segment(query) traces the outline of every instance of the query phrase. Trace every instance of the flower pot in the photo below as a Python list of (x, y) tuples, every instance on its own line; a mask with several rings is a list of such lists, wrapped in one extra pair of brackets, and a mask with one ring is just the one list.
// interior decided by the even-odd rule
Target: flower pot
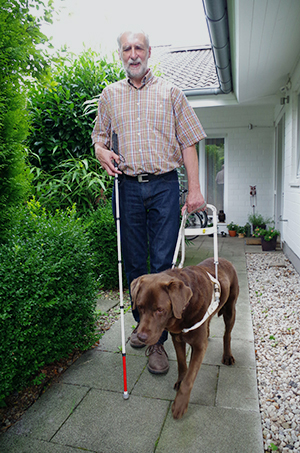
[(240, 238), (244, 238), (245, 236), (245, 234), (243, 233), (239, 233), (238, 236)]
[(262, 250), (265, 251), (275, 251), (276, 249), (277, 240), (277, 236), (274, 236), (270, 241), (266, 241), (263, 236), (262, 238), (261, 236), (261, 240)]
[(229, 230), (229, 236), (233, 237), (236, 236), (236, 231), (232, 230)]

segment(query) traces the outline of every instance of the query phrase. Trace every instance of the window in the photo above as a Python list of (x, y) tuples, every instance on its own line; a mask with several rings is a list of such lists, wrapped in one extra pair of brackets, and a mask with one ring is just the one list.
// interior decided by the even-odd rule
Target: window
[(212, 138), (205, 140), (206, 184), (206, 195), (207, 203), (213, 205), (217, 208), (217, 212), (224, 209), (224, 138)]

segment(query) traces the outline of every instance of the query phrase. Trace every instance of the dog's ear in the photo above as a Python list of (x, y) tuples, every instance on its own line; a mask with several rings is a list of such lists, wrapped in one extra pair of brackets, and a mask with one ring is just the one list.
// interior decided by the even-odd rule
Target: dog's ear
[(130, 287), (130, 291), (133, 304), (132, 309), (135, 309), (136, 307), (136, 301), (137, 295), (141, 285), (142, 281), (142, 277), (137, 277), (139, 278), (134, 279), (131, 284)]
[(193, 294), (192, 290), (187, 286), (180, 280), (172, 280), (168, 286), (168, 290), (170, 299), (172, 304), (172, 308), (175, 318), (180, 319), (182, 318), (183, 309), (184, 310), (188, 304)]

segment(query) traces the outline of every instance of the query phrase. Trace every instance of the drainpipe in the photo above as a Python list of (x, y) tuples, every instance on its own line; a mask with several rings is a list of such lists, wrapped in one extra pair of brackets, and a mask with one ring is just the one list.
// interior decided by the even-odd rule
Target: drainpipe
[(227, 8), (227, 0), (202, 0), (208, 28), (218, 78), (220, 86), (220, 90), (222, 94), (229, 94), (232, 90), (231, 66), (230, 57), (230, 51), (229, 32)]

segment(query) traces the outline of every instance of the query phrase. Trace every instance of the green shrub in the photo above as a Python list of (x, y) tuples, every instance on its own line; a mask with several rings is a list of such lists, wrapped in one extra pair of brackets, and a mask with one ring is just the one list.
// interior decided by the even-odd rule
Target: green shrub
[[(29, 169), (26, 164), (26, 150), (24, 141), (28, 132), (28, 113), (26, 109), (26, 87), (34, 77), (41, 77), (47, 66), (47, 59), (39, 44), (45, 43), (46, 37), (39, 31), (42, 20), (50, 21), (51, 11), (45, 8), (43, 0), (33, 0), (29, 2), (25, 0), (1, 0), (0, 15), (0, 141), (0, 238), (2, 239), (8, 228), (11, 218), (11, 211), (15, 209), (18, 204), (26, 199), (29, 193), (30, 186)], [(39, 18), (33, 16), (35, 9), (40, 9)]]
[(125, 74), (121, 64), (117, 61), (109, 62), (98, 54), (90, 50), (86, 50), (78, 56), (70, 55), (57, 58), (52, 68), (52, 80), (46, 84), (40, 83), (33, 84), (29, 94), (28, 108), (31, 120), (31, 131), (28, 141), (30, 152), (31, 173), (33, 177), (33, 195), (48, 209), (53, 211), (58, 207), (66, 208), (76, 202), (76, 209), (81, 214), (95, 208), (100, 197), (110, 197), (112, 181), (94, 157), (94, 150), (92, 145), (91, 136), (94, 124), (95, 112), (87, 113), (85, 103), (90, 99), (98, 96), (108, 84), (124, 78)]
[(31, 174), (33, 175), (34, 195), (44, 208), (52, 212), (59, 208), (65, 209), (71, 206), (75, 203), (77, 212), (81, 215), (86, 214), (95, 209), (101, 199), (105, 199), (111, 197), (113, 183), (113, 179), (103, 171), (99, 171), (100, 163), (92, 156), (87, 156), (84, 158), (78, 158), (70, 157), (70, 159), (62, 161), (54, 170), (56, 175), (49, 174), (37, 167), (31, 167)]
[[(87, 220), (88, 224), (87, 229), (91, 242), (91, 250), (93, 253), (95, 265), (95, 271), (98, 278), (98, 282), (101, 288), (110, 289), (117, 289), (119, 284), (118, 273), (117, 233), (116, 227), (112, 211), (111, 200), (110, 200), (105, 203), (101, 203), (96, 211), (89, 216)], [(123, 286), (126, 287), (126, 280), (123, 273)]]
[(28, 144), (32, 154), (30, 158), (32, 164), (51, 174), (55, 173), (57, 166), (70, 157), (79, 158), (93, 153), (91, 137), (95, 115), (91, 116), (84, 115), (85, 110), (84, 103), (99, 94), (109, 84), (126, 77), (120, 61), (110, 62), (92, 50), (86, 50), (78, 56), (70, 54), (64, 57), (56, 57), (56, 63), (52, 65), (51, 82), (46, 84), (40, 83), (33, 84), (29, 94), (28, 108), (31, 119), (31, 133), (29, 137)]
[(33, 375), (44, 365), (66, 356), (76, 348), (83, 350), (88, 348), (96, 341), (95, 328), (95, 281), (89, 240), (83, 222), (77, 218), (75, 209), (66, 212), (58, 211), (53, 215), (48, 215), (35, 200), (19, 211), (8, 240), (0, 246), (0, 355), (1, 359), (0, 372), (0, 400), (8, 394), (25, 386)]

